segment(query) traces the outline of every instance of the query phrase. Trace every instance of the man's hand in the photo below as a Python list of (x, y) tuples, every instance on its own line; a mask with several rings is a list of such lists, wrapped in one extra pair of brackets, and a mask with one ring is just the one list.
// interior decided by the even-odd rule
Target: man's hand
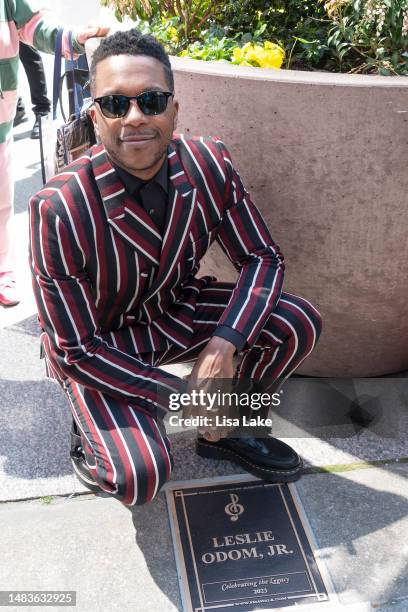
[(198, 357), (189, 378), (190, 385), (196, 385), (198, 380), (207, 379), (220, 378), (231, 379), (234, 373), (233, 358), (235, 350), (235, 346), (230, 342), (221, 337), (213, 336), (201, 352)]
[[(195, 389), (210, 393), (214, 393), (216, 385), (219, 388), (220, 386), (214, 384), (214, 379), (224, 379), (227, 384), (232, 380), (234, 373), (233, 357), (235, 350), (235, 346), (230, 342), (220, 337), (213, 336), (207, 344), (198, 357), (189, 378), (189, 383), (187, 389), (188, 393)], [(229, 428), (214, 427), (202, 428), (198, 428), (198, 431), (203, 434), (204, 438), (210, 441), (217, 441), (228, 433)], [(214, 405), (213, 409), (209, 410), (207, 406), (200, 406), (198, 410), (198, 416), (215, 417), (215, 413), (220, 412), (218, 406)], [(221, 414), (225, 414), (224, 406), (222, 406)], [(191, 408), (190, 406), (184, 413), (188, 413)], [(224, 382), (221, 387), (225, 389), (226, 385)]]

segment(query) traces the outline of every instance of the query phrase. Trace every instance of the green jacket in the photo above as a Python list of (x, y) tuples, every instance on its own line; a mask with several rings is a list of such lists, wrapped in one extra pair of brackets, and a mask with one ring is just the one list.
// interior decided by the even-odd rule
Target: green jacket
[[(30, 0), (0, 0), (0, 143), (4, 142), (9, 136), (12, 128), (12, 122), (14, 117), (18, 75), (19, 45), (20, 40), (45, 52), (54, 53), (57, 32), (62, 26), (51, 13), (35, 10), (30, 6)], [(62, 45), (62, 54), (68, 57), (68, 30), (64, 30)], [(73, 33), (73, 47), (76, 52), (83, 53), (85, 48), (78, 43), (75, 33)]]

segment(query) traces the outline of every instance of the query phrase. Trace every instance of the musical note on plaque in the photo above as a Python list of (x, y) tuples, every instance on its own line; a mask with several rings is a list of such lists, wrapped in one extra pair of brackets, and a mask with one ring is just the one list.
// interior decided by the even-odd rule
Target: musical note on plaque
[(232, 493), (231, 495), (230, 493), (231, 502), (225, 506), (225, 511), (230, 517), (231, 521), (237, 521), (239, 516), (244, 512), (244, 507), (240, 504), (238, 503), (239, 497), (238, 499), (238, 495)]

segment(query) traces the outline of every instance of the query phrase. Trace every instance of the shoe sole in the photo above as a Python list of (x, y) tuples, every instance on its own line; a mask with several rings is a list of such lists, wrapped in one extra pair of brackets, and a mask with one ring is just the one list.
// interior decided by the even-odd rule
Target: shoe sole
[(282, 470), (271, 468), (263, 468), (251, 462), (232, 450), (214, 446), (201, 440), (196, 440), (196, 453), (201, 457), (213, 459), (227, 460), (237, 464), (244, 468), (248, 472), (266, 481), (279, 483), (294, 482), (300, 478), (303, 465), (302, 459), (296, 468), (289, 470)]
[(96, 484), (94, 480), (90, 479), (87, 478), (79, 469), (76, 464), (75, 460), (71, 457), (71, 463), (74, 470), (76, 476), (81, 483), (90, 490), (94, 492), (101, 492), (101, 488)]

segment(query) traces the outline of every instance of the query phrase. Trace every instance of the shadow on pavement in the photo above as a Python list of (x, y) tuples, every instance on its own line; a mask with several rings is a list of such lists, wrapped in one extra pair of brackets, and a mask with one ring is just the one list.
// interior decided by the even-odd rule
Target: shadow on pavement
[(73, 474), (69, 458), (69, 436), (71, 421), (69, 408), (62, 391), (56, 383), (43, 380), (19, 381), (0, 379), (0, 403), (4, 409), (0, 415), (0, 453), (5, 458), (2, 470), (7, 475), (27, 479), (49, 478)]
[(39, 339), (40, 335), (40, 330), (36, 314), (31, 316), (10, 325), (5, 328), (6, 330), (11, 332), (20, 334), (24, 336), (31, 336)]
[(159, 588), (178, 610), (182, 609), (177, 577), (174, 554), (171, 539), (165, 498), (164, 494), (160, 494), (155, 500), (146, 506), (135, 507), (131, 509), (132, 519), (135, 529), (135, 542), (142, 552), (144, 556), (149, 573)]
[(27, 120), (23, 123), (27, 123), (27, 127), (30, 128), (23, 132), (13, 134), (13, 140), (16, 142), (23, 140), (27, 138), (30, 138), (32, 127), (27, 118)]
[(405, 542), (406, 522), (408, 514), (407, 465), (392, 464), (382, 468), (360, 470), (346, 474), (335, 473), (305, 476), (299, 483), (298, 489), (323, 559), (328, 567), (343, 603), (352, 603), (358, 596), (362, 600), (369, 600), (374, 604), (389, 602), (395, 598), (408, 598), (407, 568), (408, 558)]

